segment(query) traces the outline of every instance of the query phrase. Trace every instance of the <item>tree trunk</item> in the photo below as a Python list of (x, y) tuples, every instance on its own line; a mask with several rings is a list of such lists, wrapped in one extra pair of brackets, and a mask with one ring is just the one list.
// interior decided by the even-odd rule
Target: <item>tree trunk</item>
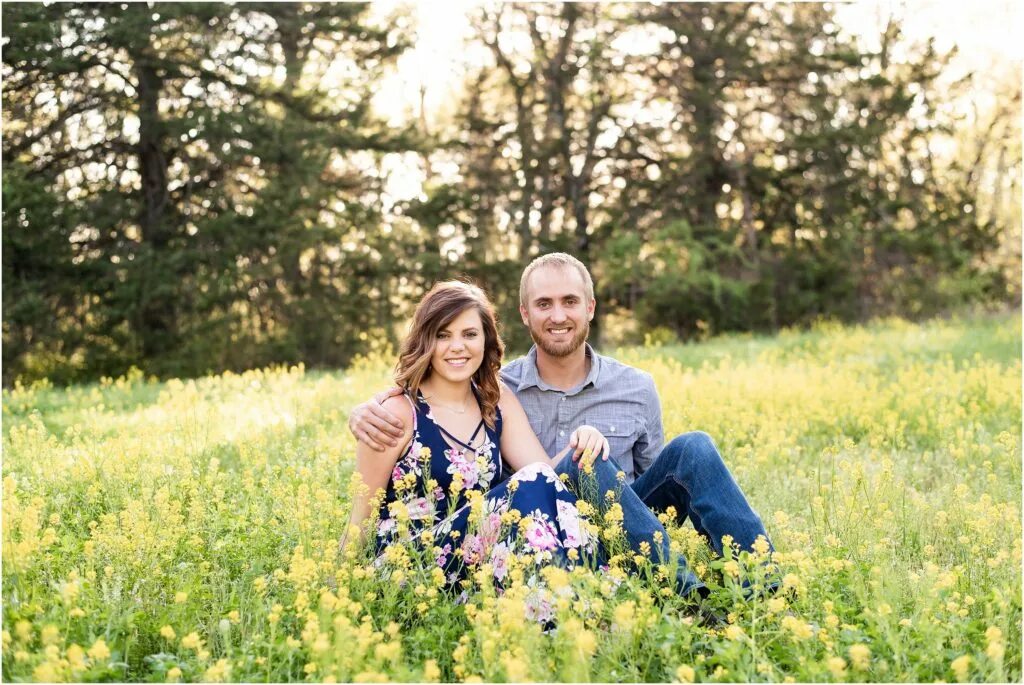
[[(174, 346), (175, 328), (175, 311), (174, 298), (162, 288), (155, 288), (157, 284), (171, 281), (173, 277), (157, 267), (167, 261), (169, 244), (173, 235), (167, 180), (168, 161), (165, 151), (165, 133), (159, 110), (159, 102), (163, 81), (149, 49), (151, 34), (147, 31), (144, 46), (134, 56), (134, 70), (137, 82), (139, 130), (137, 153), (141, 178), (141, 206), (139, 216), (140, 238), (148, 257), (143, 263), (139, 292), (139, 310), (135, 324), (142, 343), (142, 356), (147, 359), (158, 358)], [(149, 8), (143, 6), (143, 12), (150, 12)]]

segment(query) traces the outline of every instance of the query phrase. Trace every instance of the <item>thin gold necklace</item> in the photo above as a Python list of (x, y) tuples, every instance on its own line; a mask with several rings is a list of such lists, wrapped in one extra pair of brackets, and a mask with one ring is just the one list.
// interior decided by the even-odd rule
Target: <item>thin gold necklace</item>
[(463, 402), (461, 410), (441, 402), (430, 399), (434, 396), (425, 396), (425, 400), (431, 401), (432, 406), (436, 405), (458, 414), (465, 414), (468, 410), (468, 400)]

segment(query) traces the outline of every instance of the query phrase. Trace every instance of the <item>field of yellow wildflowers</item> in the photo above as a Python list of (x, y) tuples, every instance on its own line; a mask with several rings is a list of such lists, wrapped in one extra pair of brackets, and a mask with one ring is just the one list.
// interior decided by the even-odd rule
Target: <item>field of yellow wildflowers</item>
[[(512, 572), (502, 593), (482, 577), (470, 578), (460, 599), (445, 589), (438, 573), (400, 550), (379, 570), (360, 557), (338, 558), (355, 449), (345, 424), (348, 409), (388, 382), (388, 361), (366, 358), (344, 373), (307, 373), (297, 367), (161, 383), (135, 375), (62, 390), (43, 384), (3, 391), (3, 676), (5, 680), (245, 681), (524, 680), (563, 681), (1017, 681), (1021, 680), (1021, 317), (999, 315), (911, 324), (893, 320), (856, 328), (827, 324), (770, 338), (734, 336), (692, 346), (628, 349), (616, 355), (652, 373), (661, 391), (667, 435), (698, 429), (711, 433), (773, 538), (783, 589), (773, 596), (744, 600), (739, 583), (758, 558), (715, 559), (687, 525), (669, 533), (714, 591), (713, 602), (727, 622), (716, 629), (697, 625), (676, 598), (662, 591), (663, 569), (627, 566), (619, 555), (604, 574), (548, 568), (539, 584)], [(534, 620), (539, 591), (553, 619)]]

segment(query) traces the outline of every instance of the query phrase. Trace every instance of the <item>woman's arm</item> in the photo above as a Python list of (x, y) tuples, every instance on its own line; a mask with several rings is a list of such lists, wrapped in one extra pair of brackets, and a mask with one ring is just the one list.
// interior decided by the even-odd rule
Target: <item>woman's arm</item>
[[(363, 487), (358, 488), (353, 497), (351, 516), (339, 547), (343, 551), (348, 543), (349, 532), (353, 526), (360, 526), (370, 515), (370, 502), (380, 490), (386, 489), (395, 465), (407, 447), (412, 436), (412, 429), (414, 418), (413, 409), (404, 395), (390, 397), (383, 402), (382, 407), (404, 422), (405, 430), (395, 446), (387, 446), (382, 452), (361, 441), (357, 442), (356, 459), (356, 471), (361, 478)], [(358, 542), (362, 542), (361, 534)]]
[(602, 450), (606, 459), (608, 452), (607, 442), (597, 430), (587, 426), (582, 426), (573, 432), (565, 449), (553, 456), (547, 455), (531, 426), (518, 398), (505, 384), (501, 383), (501, 395), (499, 401), (503, 424), (500, 446), (502, 455), (514, 470), (518, 470), (531, 463), (539, 462), (554, 466), (562, 459), (570, 448), (577, 448), (573, 459), (578, 459), (580, 454), (589, 449), (591, 458), (596, 458)]

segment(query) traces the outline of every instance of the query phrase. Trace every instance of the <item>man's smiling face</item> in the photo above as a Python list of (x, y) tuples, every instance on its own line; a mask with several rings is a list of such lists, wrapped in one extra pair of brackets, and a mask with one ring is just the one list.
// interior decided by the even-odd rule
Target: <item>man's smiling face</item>
[(553, 265), (537, 268), (531, 273), (527, 285), (526, 304), (519, 307), (522, 319), (529, 329), (532, 338), (540, 349), (553, 357), (565, 357), (576, 351), (586, 341), (589, 331), (589, 324), (594, 314), (595, 302), (587, 298), (584, 279), (576, 269)]

